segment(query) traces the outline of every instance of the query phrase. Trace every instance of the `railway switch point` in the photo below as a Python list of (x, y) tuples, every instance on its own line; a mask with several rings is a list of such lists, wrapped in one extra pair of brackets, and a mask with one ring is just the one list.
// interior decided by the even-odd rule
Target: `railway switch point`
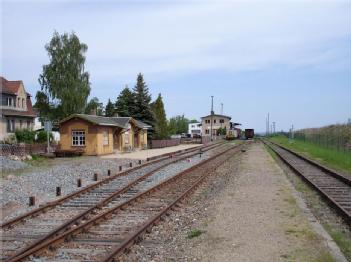
[(34, 206), (35, 204), (35, 198), (36, 197), (32, 196), (30, 197), (29, 198), (29, 206)]

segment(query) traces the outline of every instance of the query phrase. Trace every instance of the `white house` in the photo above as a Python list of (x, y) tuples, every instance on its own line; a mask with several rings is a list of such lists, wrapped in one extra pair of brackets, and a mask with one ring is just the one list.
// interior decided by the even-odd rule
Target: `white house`
[(201, 123), (197, 122), (195, 123), (189, 123), (188, 128), (188, 134), (192, 135), (190, 136), (192, 137), (197, 136), (201, 136), (202, 134), (202, 132)]

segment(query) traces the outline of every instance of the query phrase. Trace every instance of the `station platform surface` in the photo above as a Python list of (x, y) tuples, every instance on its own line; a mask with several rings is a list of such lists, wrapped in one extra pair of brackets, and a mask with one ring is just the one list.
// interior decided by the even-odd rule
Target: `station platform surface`
[(138, 159), (145, 160), (148, 158), (164, 154), (186, 149), (200, 146), (203, 144), (189, 144), (185, 145), (181, 145), (163, 148), (152, 149), (140, 150), (132, 152), (125, 153), (117, 152), (113, 154), (110, 154), (101, 156), (101, 158), (114, 159), (121, 158), (134, 159)]

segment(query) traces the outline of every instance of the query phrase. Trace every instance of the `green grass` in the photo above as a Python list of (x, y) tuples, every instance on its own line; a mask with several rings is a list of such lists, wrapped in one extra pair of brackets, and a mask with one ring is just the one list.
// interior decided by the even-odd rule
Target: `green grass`
[(271, 137), (270, 140), (295, 151), (303, 154), (310, 158), (318, 161), (325, 165), (336, 169), (345, 171), (351, 175), (351, 152), (343, 152), (332, 149), (328, 149), (314, 144), (297, 140), (291, 141), (286, 137), (282, 136)]
[(347, 258), (347, 259), (351, 259), (351, 241), (344, 235), (346, 234), (337, 229), (333, 228), (329, 225), (325, 224), (323, 224), (323, 226), (337, 244), (341, 250)]
[(187, 238), (190, 239), (197, 237), (204, 233), (205, 231), (200, 230), (196, 229), (194, 230), (193, 230), (188, 234)]

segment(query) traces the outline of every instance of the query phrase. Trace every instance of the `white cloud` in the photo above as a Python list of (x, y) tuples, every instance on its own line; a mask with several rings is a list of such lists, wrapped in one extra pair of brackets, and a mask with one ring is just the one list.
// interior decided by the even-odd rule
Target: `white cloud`
[(130, 5), (111, 2), (90, 2), (85, 6), (83, 2), (31, 2), (27, 4), (19, 3), (12, 4), (8, 2), (3, 4), (3, 73), (12, 75), (20, 69), (26, 77), (35, 74), (37, 79), (42, 64), (47, 62), (44, 46), (49, 40), (54, 30), (63, 31), (75, 31), (83, 42), (88, 43), (87, 65), (93, 80), (117, 78), (129, 79), (139, 72), (156, 75), (163, 73), (174, 74), (213, 69), (234, 71), (263, 69), (276, 65), (299, 66), (309, 65), (319, 67), (332, 67), (334, 63), (340, 66), (348, 63), (342, 57), (343, 50), (350, 51), (344, 45), (339, 48), (338, 43), (351, 36), (351, 5), (347, 2), (327, 2), (323, 1), (295, 2), (274, 2), (252, 1), (246, 2), (232, 1), (194, 2), (190, 3), (147, 5), (136, 2)]

